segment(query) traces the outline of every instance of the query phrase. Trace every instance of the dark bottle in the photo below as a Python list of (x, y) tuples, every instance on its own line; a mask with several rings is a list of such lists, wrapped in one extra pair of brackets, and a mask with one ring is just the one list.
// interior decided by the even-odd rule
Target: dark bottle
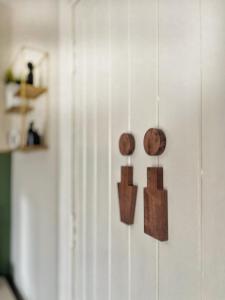
[(31, 122), (28, 130), (27, 139), (27, 145), (30, 146), (35, 145), (39, 145), (41, 144), (41, 140), (40, 136), (36, 130), (34, 128), (34, 122)]
[(34, 144), (36, 145), (40, 145), (41, 143), (40, 134), (39, 136), (38, 131), (34, 131)]
[(29, 71), (26, 82), (28, 84), (34, 85), (33, 84), (34, 81), (33, 76), (34, 78), (33, 74), (33, 70), (34, 68), (32, 63), (30, 62), (27, 64)]
[(35, 130), (34, 132), (33, 127), (34, 123), (32, 121), (29, 126), (27, 137), (27, 145), (30, 146), (35, 144)]

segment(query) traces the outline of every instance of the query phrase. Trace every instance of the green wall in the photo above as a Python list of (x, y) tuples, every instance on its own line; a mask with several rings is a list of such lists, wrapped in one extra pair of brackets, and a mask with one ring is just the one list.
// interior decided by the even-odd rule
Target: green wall
[(11, 161), (11, 156), (8, 152), (7, 154), (0, 154), (0, 275), (8, 275), (10, 271), (10, 214), (11, 210), (10, 203), (10, 195)]

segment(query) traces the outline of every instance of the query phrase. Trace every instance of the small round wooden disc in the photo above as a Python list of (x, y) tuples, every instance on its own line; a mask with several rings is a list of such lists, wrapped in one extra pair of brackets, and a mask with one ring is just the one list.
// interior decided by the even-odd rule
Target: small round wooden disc
[(123, 155), (130, 155), (134, 152), (135, 146), (135, 140), (133, 135), (128, 133), (124, 133), (120, 136), (119, 145), (120, 153)]
[(160, 155), (164, 152), (166, 145), (166, 137), (164, 133), (161, 129), (154, 128), (150, 128), (146, 133), (144, 137), (144, 148), (147, 154), (151, 155), (152, 156)]

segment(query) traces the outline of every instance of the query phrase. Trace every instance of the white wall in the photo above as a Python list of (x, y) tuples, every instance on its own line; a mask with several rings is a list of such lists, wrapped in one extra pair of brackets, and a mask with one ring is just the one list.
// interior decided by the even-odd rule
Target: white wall
[(12, 263), (16, 284), (24, 296), (25, 300), (56, 300), (57, 290), (56, 278), (57, 276), (57, 138), (57, 128), (58, 66), (58, 5), (56, 0), (41, 0), (37, 1), (21, 0), (7, 2), (11, 10), (12, 29), (11, 33), (12, 37), (12, 57), (19, 50), (22, 45), (34, 46), (49, 51), (50, 55), (50, 114), (49, 149), (48, 151), (26, 154), (14, 153), (12, 161)]
[[(224, 72), (225, 4), (223, 0), (170, 0), (92, 0), (88, 1), (82, 0), (73, 6), (74, 34), (74, 108), (73, 115), (74, 121), (73, 176), (75, 202), (74, 207), (76, 218), (76, 234), (74, 291), (74, 299), (79, 300), (139, 300), (174, 300), (225, 299), (225, 260), (224, 251), (225, 243), (223, 231), (225, 224), (224, 214), (225, 210), (224, 166), (225, 132), (224, 120), (225, 110)], [(169, 242), (160, 243), (143, 233), (143, 188), (146, 184), (146, 167), (159, 164), (164, 167), (164, 184), (168, 191), (169, 221)], [(138, 184), (138, 194), (134, 225), (129, 227), (119, 222), (118, 198), (116, 185), (120, 180), (120, 166), (128, 163), (134, 165), (134, 182)], [(147, 129), (159, 125), (166, 133), (168, 142), (166, 152), (158, 159), (146, 156), (143, 147), (143, 136)], [(121, 156), (118, 149), (118, 140), (121, 133), (128, 130), (134, 133), (136, 141), (136, 151), (130, 160)]]

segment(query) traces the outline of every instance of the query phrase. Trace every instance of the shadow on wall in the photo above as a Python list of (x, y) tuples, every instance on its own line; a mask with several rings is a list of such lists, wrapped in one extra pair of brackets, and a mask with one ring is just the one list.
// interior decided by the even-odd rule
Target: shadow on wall
[(4, 113), (4, 84), (3, 80), (6, 68), (7, 68), (10, 62), (9, 60), (11, 56), (10, 54), (11, 50), (11, 35), (12, 31), (11, 24), (12, 24), (11, 19), (12, 19), (9, 5), (6, 3), (1, 3), (1, 0), (0, 2), (0, 148), (6, 148), (7, 142), (7, 128), (9, 128), (9, 124), (10, 120)]

